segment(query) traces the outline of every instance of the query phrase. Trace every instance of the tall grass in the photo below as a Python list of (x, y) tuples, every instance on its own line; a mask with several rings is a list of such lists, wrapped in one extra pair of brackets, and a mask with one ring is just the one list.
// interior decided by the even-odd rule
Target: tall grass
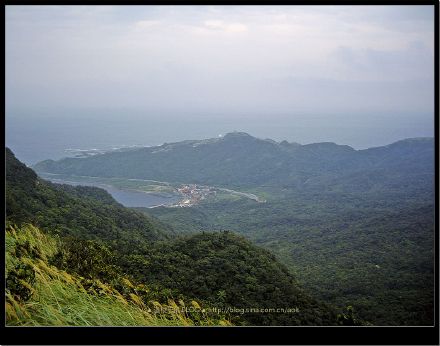
[[(20, 280), (21, 284), (29, 288), (32, 293), (30, 300), (24, 301), (7, 290), (6, 295), (6, 319), (7, 325), (33, 326), (190, 326), (195, 324), (204, 325), (229, 325), (229, 322), (221, 318), (215, 319), (204, 316), (195, 323), (182, 309), (184, 302), (175, 303), (172, 299), (165, 305), (154, 302), (145, 302), (136, 293), (130, 293), (128, 297), (124, 296), (111, 286), (98, 280), (94, 280), (94, 289), (86, 289), (82, 284), (82, 279), (48, 264), (48, 259), (57, 252), (60, 241), (52, 236), (43, 233), (37, 228), (31, 225), (26, 225), (19, 228), (9, 226), (6, 232), (6, 269), (8, 274), (19, 262), (32, 268), (35, 273), (35, 280), (32, 285), (24, 280)], [(134, 285), (125, 277), (124, 281), (128, 288)], [(29, 245), (25, 248), (33, 251), (21, 250), (24, 243)], [(157, 307), (152, 310), (150, 306)]]

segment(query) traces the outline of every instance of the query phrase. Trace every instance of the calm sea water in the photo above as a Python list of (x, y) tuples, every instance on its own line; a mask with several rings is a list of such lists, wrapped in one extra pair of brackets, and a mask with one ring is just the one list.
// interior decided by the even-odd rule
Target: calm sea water
[(30, 165), (46, 159), (57, 159), (71, 155), (68, 149), (103, 149), (107, 150), (117, 147), (137, 145), (150, 146), (190, 139), (198, 139), (213, 138), (232, 131), (243, 131), (260, 138), (270, 138), (277, 141), (286, 140), (303, 144), (327, 141), (349, 145), (357, 149), (389, 144), (403, 138), (433, 135), (433, 120), (425, 116), (395, 114), (386, 118), (380, 114), (360, 116), (342, 115), (281, 115), (272, 117), (268, 114), (252, 115), (186, 114), (175, 115), (134, 111), (76, 111), (43, 112), (6, 111), (6, 145), (11, 148), (19, 160)]

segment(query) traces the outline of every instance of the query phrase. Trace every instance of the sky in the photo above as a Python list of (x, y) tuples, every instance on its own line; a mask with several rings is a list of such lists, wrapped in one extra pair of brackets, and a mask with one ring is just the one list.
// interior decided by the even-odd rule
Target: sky
[[(172, 119), (184, 118), (210, 120), (241, 118), (271, 125), (273, 121), (289, 119), (322, 135), (337, 122), (341, 124), (340, 136), (334, 140), (345, 140), (341, 132), (355, 132), (357, 123), (373, 131), (377, 127), (401, 128), (399, 136), (432, 135), (434, 104), (434, 6), (17, 6), (7, 5), (6, 10), (6, 118), (19, 117), (36, 119), (50, 114), (54, 117), (88, 116), (94, 112), (106, 119), (123, 113), (147, 118), (153, 116)], [(303, 141), (315, 140), (320, 136), (304, 135)]]

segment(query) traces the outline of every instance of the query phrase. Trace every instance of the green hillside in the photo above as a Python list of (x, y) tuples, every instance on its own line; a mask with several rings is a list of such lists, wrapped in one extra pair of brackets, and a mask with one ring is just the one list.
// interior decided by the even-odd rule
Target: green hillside
[(114, 201), (112, 197), (104, 190), (92, 187), (75, 187), (53, 184), (38, 178), (34, 172), (16, 159), (12, 152), (6, 147), (6, 214), (7, 220), (17, 223), (26, 222), (32, 223), (43, 229), (59, 233), (65, 236), (69, 235), (89, 239), (93, 239), (108, 242), (119, 248), (130, 248), (137, 247), (145, 241), (164, 239), (169, 236), (170, 229), (165, 227), (151, 217), (146, 217), (140, 213), (126, 208)]
[(165, 144), (158, 147), (135, 149), (80, 158), (41, 162), (34, 167), (39, 172), (108, 177), (150, 179), (172, 182), (204, 184), (234, 189), (260, 196), (267, 202), (259, 203), (248, 199), (217, 194), (189, 208), (158, 208), (139, 210), (172, 226), (175, 232), (182, 234), (216, 230), (230, 230), (273, 252), (305, 288), (315, 296), (340, 308), (351, 305), (362, 318), (378, 325), (429, 325), (433, 323), (434, 228), (434, 138), (409, 138), (384, 146), (357, 151), (350, 147), (328, 142), (303, 145), (255, 138), (245, 133), (235, 132), (221, 138)]
[(149, 215), (154, 215), (184, 233), (202, 232), (208, 230), (229, 230), (243, 235), (255, 243), (269, 250), (294, 273), (296, 279), (316, 297), (340, 307), (352, 305), (359, 316), (373, 324), (382, 325), (430, 325), (433, 320), (434, 284), (434, 205), (428, 201), (422, 203), (416, 198), (401, 204), (395, 199), (364, 200), (331, 195), (327, 199), (300, 195), (260, 204), (248, 200), (228, 201), (207, 201), (189, 208), (167, 208), (161, 207), (143, 210)]
[[(330, 325), (358, 323), (349, 314), (339, 313), (332, 307), (316, 300), (300, 288), (290, 273), (268, 252), (257, 247), (241, 237), (227, 233), (186, 236), (175, 236), (170, 227), (141, 213), (124, 208), (99, 189), (84, 187), (69, 187), (49, 183), (37, 177), (33, 171), (18, 161), (7, 148), (6, 153), (6, 182), (7, 220), (9, 227), (9, 264), (7, 278), (8, 302), (11, 313), (8, 317), (9, 324), (81, 324), (63, 304), (71, 299), (78, 299), (78, 309), (86, 311), (89, 303), (97, 306), (96, 315), (86, 320), (85, 324), (116, 324), (127, 312), (121, 304), (125, 304), (116, 291), (127, 301), (128, 297), (143, 310), (135, 313), (139, 320), (128, 322), (136, 325), (149, 324), (221, 324), (229, 322), (240, 325)], [(159, 316), (155, 321), (143, 309), (154, 303), (172, 307), (175, 301), (186, 306), (197, 304), (205, 308), (206, 315), (174, 316)], [(36, 299), (50, 305), (56, 301), (53, 314), (41, 318), (35, 315)], [(115, 303), (115, 317), (105, 317), (105, 310)], [(94, 296), (95, 291), (112, 297), (101, 300)], [(16, 317), (12, 311), (25, 311)], [(66, 287), (65, 279), (73, 281)], [(50, 290), (54, 296), (46, 296)], [(272, 311), (281, 308), (287, 311)]]
[(404, 185), (415, 190), (426, 188), (425, 183), (432, 183), (434, 144), (433, 138), (408, 139), (386, 146), (364, 150), (355, 150), (349, 146), (326, 142), (303, 145), (257, 139), (245, 133), (229, 133), (222, 138), (165, 144), (161, 146), (121, 151), (115, 151), (83, 158), (66, 158), (58, 161), (48, 160), (35, 164), (34, 169), (38, 172), (91, 176), (148, 179), (172, 182), (191, 183), (247, 188), (262, 186), (277, 188), (286, 188), (302, 191), (320, 191), (369, 192), (384, 189), (392, 189)]
[[(178, 326), (201, 325), (231, 325), (222, 315), (205, 312), (187, 312), (187, 307), (201, 307), (195, 300), (187, 303), (181, 300), (177, 302), (169, 298), (166, 303), (145, 299), (152, 294), (151, 289), (144, 285), (134, 285), (127, 277), (115, 275), (111, 283), (95, 277), (84, 277), (74, 273), (70, 273), (51, 264), (51, 260), (61, 250), (62, 244), (59, 238), (42, 232), (34, 226), (28, 224), (20, 227), (8, 226), (6, 230), (6, 321), (8, 326)], [(94, 264), (97, 270), (102, 269)]]

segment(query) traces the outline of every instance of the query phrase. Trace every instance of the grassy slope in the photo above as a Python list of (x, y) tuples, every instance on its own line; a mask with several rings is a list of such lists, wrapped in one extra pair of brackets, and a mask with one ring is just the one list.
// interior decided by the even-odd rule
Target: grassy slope
[[(127, 292), (122, 293), (108, 284), (95, 279), (92, 286), (88, 280), (86, 286), (83, 278), (73, 275), (48, 264), (49, 258), (55, 254), (58, 250), (60, 243), (56, 237), (48, 235), (31, 225), (26, 225), (19, 228), (9, 227), (6, 232), (6, 263), (7, 281), (11, 289), (6, 290), (6, 325), (34, 325), (48, 326), (52, 325), (87, 326), (157, 326), (176, 325), (181, 326), (196, 325), (230, 325), (228, 321), (220, 317), (216, 318), (201, 315), (197, 320), (191, 318), (183, 311), (184, 303), (171, 300), (166, 305), (155, 302), (144, 302), (140, 296), (136, 294), (135, 287), (126, 277), (124, 281)], [(192, 306), (198, 306), (198, 302), (192, 302)], [(25, 275), (24, 270), (34, 274)], [(31, 295), (26, 300), (25, 295)]]

